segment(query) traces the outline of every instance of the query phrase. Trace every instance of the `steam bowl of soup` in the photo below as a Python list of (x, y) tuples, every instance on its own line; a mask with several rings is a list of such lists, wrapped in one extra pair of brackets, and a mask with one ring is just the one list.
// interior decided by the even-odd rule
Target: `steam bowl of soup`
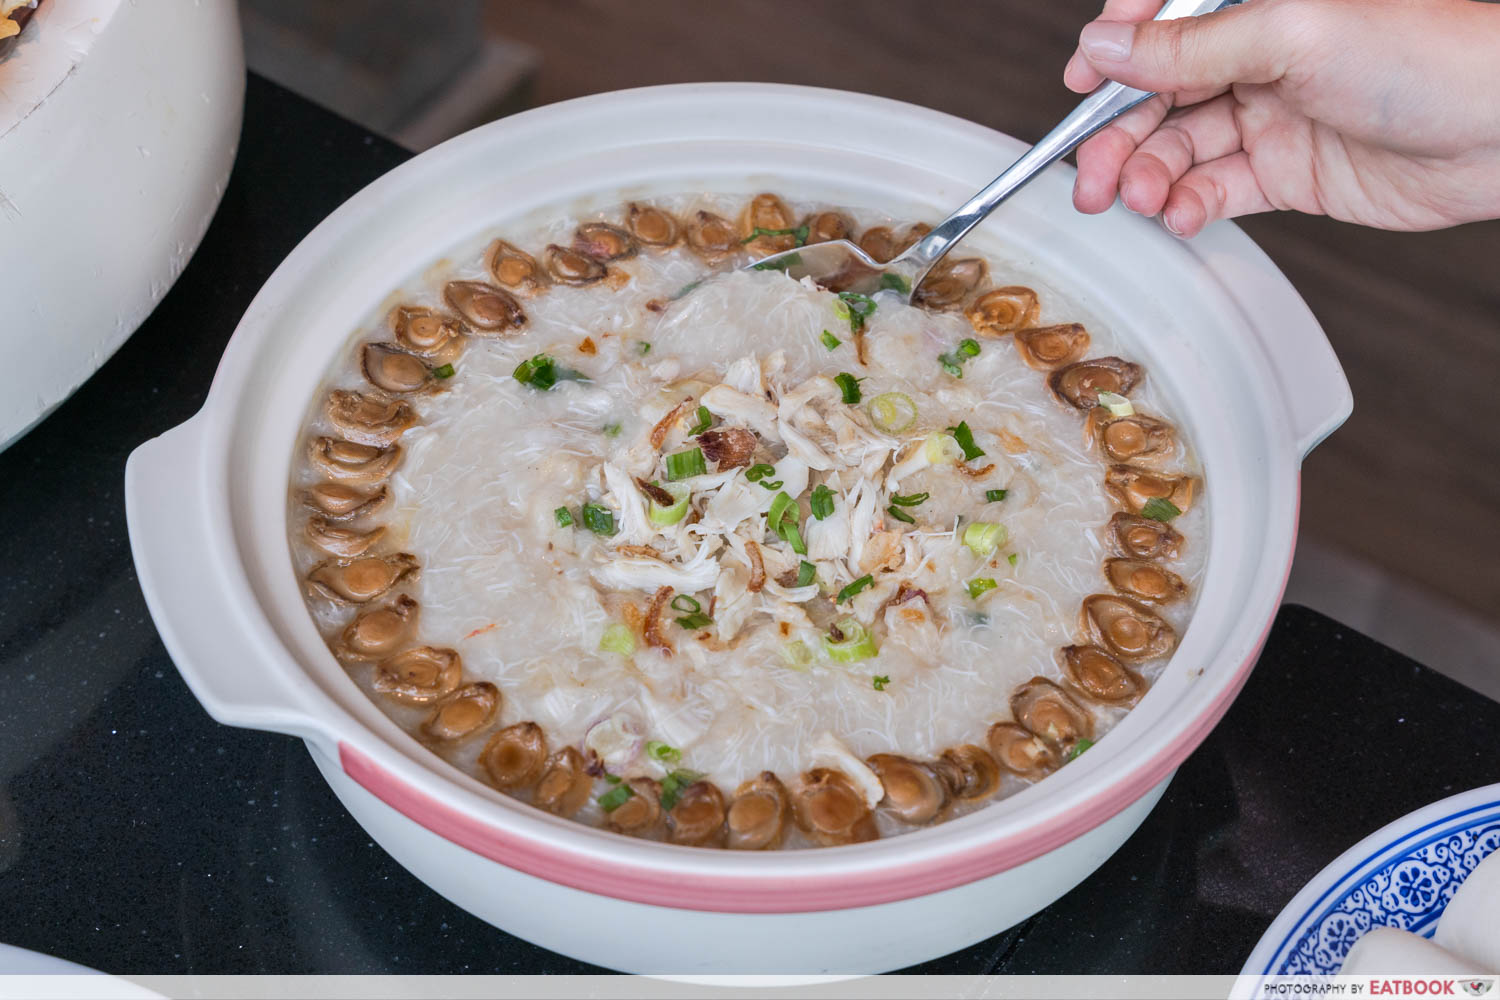
[(862, 296), (747, 267), (766, 254), (845, 235), (889, 257), (1021, 151), (1022, 143), (936, 112), (860, 95), (759, 84), (652, 88), (573, 101), (493, 123), (422, 155), (367, 188), (319, 225), (264, 286), (229, 345), (204, 411), (133, 454), (126, 475), (132, 541), (152, 613), (184, 678), (219, 721), (302, 736), (334, 791), (378, 843), (435, 890), (499, 927), (555, 950), (621, 970), (675, 974), (886, 971), (959, 949), (1026, 918), (1083, 879), (1128, 837), (1243, 684), (1276, 611), (1294, 545), (1300, 458), (1348, 415), (1350, 392), (1324, 336), (1294, 290), (1247, 238), (1227, 224), (1186, 245), (1121, 212), (1085, 219), (1069, 210), (1067, 168), (1056, 167), (974, 233), (908, 303), (902, 287)]

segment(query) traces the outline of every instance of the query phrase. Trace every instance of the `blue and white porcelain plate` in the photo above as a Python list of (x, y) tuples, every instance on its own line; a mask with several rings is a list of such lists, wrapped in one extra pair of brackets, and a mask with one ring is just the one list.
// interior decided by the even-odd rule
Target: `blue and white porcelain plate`
[(1491, 853), (1500, 848), (1500, 787), (1499, 783), (1462, 793), (1415, 811), (1370, 835), (1330, 864), (1298, 894), (1271, 925), (1245, 964), (1242, 975), (1336, 975), (1353, 943), (1372, 927), (1393, 927), (1430, 938), (1447, 903), (1470, 872)]

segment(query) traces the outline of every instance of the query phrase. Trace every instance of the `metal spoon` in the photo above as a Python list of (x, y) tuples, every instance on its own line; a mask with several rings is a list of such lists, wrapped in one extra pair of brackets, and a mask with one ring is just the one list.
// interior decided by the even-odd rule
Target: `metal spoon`
[[(1057, 126), (977, 194), (898, 257), (886, 263), (876, 262), (850, 240), (832, 241), (796, 248), (768, 256), (746, 267), (755, 270), (783, 270), (793, 278), (811, 277), (815, 282), (835, 290), (868, 293), (884, 288), (902, 292), (909, 302), (923, 278), (957, 242), (1005, 200), (1043, 170), (1118, 117), (1155, 94), (1108, 81), (1093, 92)], [(1155, 19), (1162, 20), (1203, 14), (1231, 6), (1241, 0), (1168, 0)]]

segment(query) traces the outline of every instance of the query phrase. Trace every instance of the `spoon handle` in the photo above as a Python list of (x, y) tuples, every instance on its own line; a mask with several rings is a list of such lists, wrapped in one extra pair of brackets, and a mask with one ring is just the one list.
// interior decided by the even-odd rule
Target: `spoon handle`
[[(1120, 116), (1155, 95), (1111, 81), (1107, 81), (1086, 98), (1058, 125), (984, 188), (903, 254), (900, 261), (914, 270), (913, 286), (957, 242), (1007, 198), (1048, 166), (1071, 151), (1089, 137)], [(1155, 19), (1161, 20), (1205, 14), (1235, 4), (1240, 0), (1168, 0)]]

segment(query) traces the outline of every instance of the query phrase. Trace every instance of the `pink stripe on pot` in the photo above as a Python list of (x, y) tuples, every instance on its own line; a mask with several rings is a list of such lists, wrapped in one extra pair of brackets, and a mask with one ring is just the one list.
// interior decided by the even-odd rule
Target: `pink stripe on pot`
[(1209, 734), (1242, 688), (1265, 643), (1272, 623), (1268, 620), (1251, 656), (1239, 665), (1230, 684), (1188, 730), (1154, 758), (1101, 791), (1088, 805), (1020, 835), (962, 853), (903, 865), (898, 863), (855, 875), (834, 876), (700, 875), (686, 881), (677, 873), (578, 855), (489, 825), (436, 800), (393, 775), (346, 742), (339, 742), (340, 758), (345, 773), (386, 804), (441, 837), (503, 865), (558, 884), (617, 899), (683, 909), (731, 913), (789, 913), (826, 911), (900, 901), (963, 885), (1021, 865), (1079, 837), (1121, 812), (1171, 773)]

